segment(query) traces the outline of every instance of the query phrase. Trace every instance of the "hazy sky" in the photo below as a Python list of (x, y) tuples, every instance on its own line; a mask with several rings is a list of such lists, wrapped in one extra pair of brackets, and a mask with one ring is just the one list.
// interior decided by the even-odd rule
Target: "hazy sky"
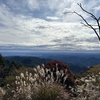
[(96, 16), (99, 17), (100, 15), (100, 0), (0, 0), (0, 49), (11, 49), (15, 50), (19, 49), (19, 50), (23, 49), (30, 50), (57, 50), (74, 51), (81, 50), (79, 51), (90, 50), (100, 50), (100, 44), (95, 34), (92, 30), (87, 28), (80, 24), (81, 20), (78, 15), (72, 14), (64, 14), (65, 12), (70, 11), (75, 11), (81, 14), (91, 22), (94, 23), (91, 19), (87, 18), (90, 17), (84, 13), (77, 4), (77, 3), (81, 3), (85, 9), (91, 12)]

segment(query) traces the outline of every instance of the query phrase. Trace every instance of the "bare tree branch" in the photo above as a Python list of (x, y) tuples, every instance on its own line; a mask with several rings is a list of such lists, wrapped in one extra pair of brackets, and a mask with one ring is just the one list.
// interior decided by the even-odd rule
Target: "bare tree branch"
[[(90, 28), (90, 29), (92, 28), (83, 22), (79, 22), (88, 28)], [(93, 28), (97, 30), (100, 28), (96, 27), (99, 25), (90, 25), (93, 26), (97, 26), (95, 27)]]
[[(92, 17), (94, 21), (95, 20), (97, 24), (97, 25), (95, 25), (96, 27), (97, 26), (98, 28), (93, 27), (95, 26), (93, 25), (89, 24), (89, 23), (83, 16), (78, 13), (74, 11), (73, 13), (77, 14), (80, 18), (81, 16), (81, 19), (86, 23), (82, 23), (83, 25), (87, 27), (92, 29), (95, 33), (97, 36), (100, 42), (100, 25), (99, 20), (100, 22), (100, 17), (98, 18), (93, 14), (89, 12), (82, 7), (81, 3), (79, 4), (78, 2), (78, 4), (83, 11), (91, 16), (91, 19)], [(99, 33), (96, 31), (99, 30)]]
[[(89, 12), (82, 7), (81, 3), (79, 3), (81, 4), (77, 3), (78, 5), (81, 9), (83, 11), (87, 14), (89, 14), (92, 19), (96, 22), (96, 25), (93, 25), (88, 22), (88, 20), (87, 20), (80, 14), (75, 11), (71, 12), (66, 12), (63, 14), (70, 13), (74, 13), (80, 17), (84, 22), (85, 23), (80, 23), (87, 27), (93, 30), (97, 36), (100, 42), (100, 24), (99, 20), (100, 22), (100, 17), (98, 18), (93, 14), (90, 12)], [(95, 26), (96, 26), (96, 27), (95, 28)]]
[(87, 11), (82, 7), (81, 3), (79, 3), (81, 4), (77, 3), (83, 11), (90, 15), (91, 15), (91, 16), (94, 20), (98, 20), (93, 14)]
[(88, 28), (92, 28), (90, 27), (84, 23), (82, 21), (81, 24), (82, 24)]

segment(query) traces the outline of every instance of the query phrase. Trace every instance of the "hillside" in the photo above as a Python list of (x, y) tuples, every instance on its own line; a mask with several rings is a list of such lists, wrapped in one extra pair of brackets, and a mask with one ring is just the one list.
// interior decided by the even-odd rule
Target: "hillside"
[[(25, 56), (9, 56), (4, 58), (8, 59), (7, 60), (11, 61), (15, 61), (23, 64), (24, 66), (29, 67), (36, 67), (34, 66), (45, 64), (50, 61), (57, 60), (55, 59), (54, 59), (50, 58), (52, 59), (46, 58), (35, 57), (27, 56), (29, 57)], [(87, 70), (87, 68), (82, 66), (81, 64), (75, 63), (65, 63), (70, 66), (69, 67), (72, 71), (72, 72), (76, 73), (83, 72)], [(71, 59), (70, 58), (70, 60), (71, 60)], [(60, 60), (59, 59), (59, 61), (60, 61)], [(68, 61), (69, 61), (69, 60), (68, 59)], [(62, 60), (62, 62), (63, 62), (63, 61)]]
[[(49, 55), (45, 58), (50, 58), (62, 61), (65, 63), (69, 63), (81, 65), (83, 67), (87, 67), (95, 65), (100, 64), (100, 57), (97, 56), (99, 55), (94, 54), (96, 55), (90, 54), (68, 54), (70, 55), (64, 54), (54, 54), (56, 55), (51, 54)], [(43, 55), (43, 57), (44, 57), (44, 56)]]
[(11, 61), (15, 61), (19, 63), (22, 63), (24, 66), (29, 67), (36, 67), (38, 65), (45, 64), (49, 61), (51, 61), (51, 59), (48, 59), (36, 57), (32, 57), (20, 56), (9, 56), (4, 58), (8, 59), (7, 60)]
[[(96, 65), (99, 65), (100, 63), (100, 53), (71, 53), (65, 52), (61, 51), (63, 52), (58, 52), (54, 51), (50, 52), (49, 51), (47, 52), (43, 51), (45, 52), (39, 51), (41, 52), (37, 51), (34, 51), (36, 52), (8, 52), (8, 53), (6, 52), (2, 54), (6, 57), (7, 55), (9, 59), (10, 56), (11, 58), (10, 59), (18, 62), (19, 61), (20, 61), (24, 59), (25, 60), (23, 61), (22, 62), (22, 63), (30, 67), (30, 66), (33, 67), (33, 64), (37, 63), (36, 64), (36, 65), (39, 64), (41, 65), (40, 61), (41, 62), (42, 59), (42, 63), (46, 64), (44, 63), (47, 62), (51, 60), (56, 60), (61, 61), (66, 64), (69, 65), (70, 69), (74, 72), (77, 73), (86, 71), (88, 67)], [(36, 61), (33, 60), (35, 60), (34, 57), (36, 58)], [(27, 61), (25, 61), (26, 58)], [(25, 57), (25, 59), (23, 58)], [(45, 60), (47, 61), (44, 61)], [(32, 63), (33, 62), (35, 63)]]
[[(84, 73), (78, 74), (77, 75), (73, 73), (69, 66), (60, 61), (49, 61), (43, 65), (41, 65), (42, 63), (36, 67), (34, 68), (25, 67), (19, 63), (21, 62), (24, 64), (30, 64), (30, 66), (33, 62), (34, 61), (34, 65), (36, 60), (37, 62), (40, 60), (42, 62), (42, 60), (47, 61), (47, 59), (40, 58), (34, 57), (18, 57), (19, 56), (13, 57), (6, 57), (6, 60), (1, 54), (0, 57), (0, 86), (5, 86), (10, 83), (11, 91), (7, 90), (6, 94), (3, 94), (5, 99), (3, 100), (9, 100), (6, 98), (10, 98), (10, 100), (14, 97), (13, 96), (12, 89), (14, 89), (16, 96), (16, 98), (20, 97), (22, 99), (24, 95), (24, 100), (26, 100), (27, 94), (29, 94), (32, 99), (34, 94), (30, 95), (35, 88), (37, 91), (36, 86), (39, 90), (40, 88), (40, 86), (48, 85), (49, 83), (49, 88), (50, 90), (55, 82), (59, 88), (57, 86), (57, 89), (61, 88), (61, 97), (63, 93), (64, 94), (63, 97), (66, 98), (68, 99), (66, 100), (80, 100), (80, 96), (82, 99), (83, 100), (99, 100), (100, 98), (100, 65), (94, 66), (89, 67)], [(24, 87), (22, 88), (21, 89), (24, 89), (21, 91), (25, 91), (27, 92), (23, 92), (20, 96), (19, 94), (16, 90), (17, 89), (19, 89), (20, 91), (20, 87)], [(82, 67), (80, 65), (76, 65), (76, 68)], [(29, 90), (29, 88), (30, 84), (31, 86)], [(35, 95), (34, 95), (35, 98), (37, 96)], [(75, 67), (74, 65), (73, 69)], [(47, 83), (47, 84), (44, 83), (48, 82)], [(78, 75), (79, 77), (76, 76)], [(55, 90), (54, 88), (53, 91)], [(51, 92), (54, 93), (56, 92)], [(34, 58), (34, 60), (32, 59)], [(28, 89), (28, 93), (27, 91)], [(34, 100), (33, 98), (32, 100)], [(62, 100), (61, 98), (60, 100)], [(16, 61), (18, 62), (15, 62)], [(8, 87), (9, 89), (9, 86)], [(43, 88), (44, 90), (44, 87)], [(48, 88), (47, 89), (48, 91)], [(10, 93), (12, 94), (9, 94)]]
[(87, 69), (83, 74), (93, 74), (94, 72), (95, 75), (99, 73), (100, 75), (100, 65), (94, 65), (96, 66), (92, 66)]

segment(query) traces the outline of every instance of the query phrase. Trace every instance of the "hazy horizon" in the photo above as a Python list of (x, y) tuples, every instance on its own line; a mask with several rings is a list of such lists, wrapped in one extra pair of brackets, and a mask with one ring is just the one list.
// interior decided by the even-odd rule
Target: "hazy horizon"
[(99, 50), (98, 52), (96, 51), (97, 52), (91, 51), (92, 52), (88, 51), (83, 52), (85, 51), (81, 52), (83, 51), (78, 52), (80, 51), (73, 51), (75, 52), (69, 51), (24, 51), (26, 50), (22, 51), (15, 51), (11, 50), (13, 51), (9, 50), (11, 51), (0, 51), (0, 54), (4, 56), (37, 56), (44, 55), (48, 55), (52, 54), (50, 55), (55, 54), (53, 55), (57, 54), (55, 55), (61, 55), (59, 54), (64, 55), (85, 55), (83, 54), (88, 55), (96, 55), (100, 54)]

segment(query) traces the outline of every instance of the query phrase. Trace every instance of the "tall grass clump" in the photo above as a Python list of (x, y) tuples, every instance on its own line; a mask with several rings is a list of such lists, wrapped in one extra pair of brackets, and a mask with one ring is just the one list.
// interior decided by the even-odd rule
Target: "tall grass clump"
[[(75, 81), (74, 76), (71, 72), (68, 67), (60, 62), (56, 61), (57, 62), (51, 62), (45, 65), (39, 66), (39, 64), (36, 68), (32, 68), (30, 72), (30, 70), (24, 70), (18, 71), (16, 75), (15, 74), (14, 72), (13, 76), (15, 76), (13, 80), (11, 77), (8, 77), (7, 80), (9, 80), (7, 87), (8, 88), (5, 95), (4, 96), (3, 100), (64, 100), (64, 98), (68, 98), (70, 94), (75, 95), (76, 93)], [(64, 91), (67, 90), (68, 90), (68, 93)], [(14, 80), (13, 81), (13, 82), (10, 81)]]
[(37, 80), (36, 77), (27, 71), (26, 71), (25, 75), (24, 73), (22, 73), (18, 76), (15, 76), (15, 81), (11, 84), (13, 84), (13, 87), (10, 87), (10, 85), (7, 86), (8, 88), (5, 95), (3, 96), (3, 100), (64, 100), (63, 93), (62, 94), (63, 88), (64, 87), (62, 87), (56, 83), (54, 84), (55, 83), (42, 82), (38, 82), (42, 79)]
[(63, 92), (62, 94), (63, 88), (62, 87), (56, 84), (52, 84), (52, 85), (45, 83), (46, 84), (42, 86), (36, 91), (34, 91), (34, 93), (32, 97), (32, 100), (65, 100), (63, 96)]

